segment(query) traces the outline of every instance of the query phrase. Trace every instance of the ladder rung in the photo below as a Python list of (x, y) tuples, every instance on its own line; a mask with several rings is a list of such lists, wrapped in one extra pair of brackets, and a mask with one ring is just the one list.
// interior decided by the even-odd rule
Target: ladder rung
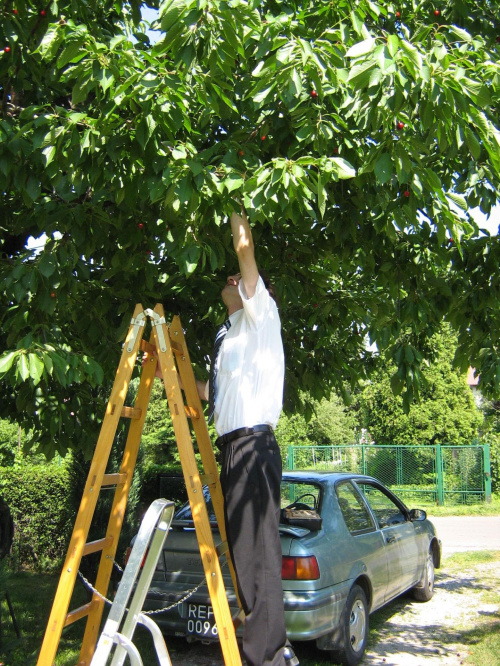
[(179, 354), (179, 355), (184, 353), (183, 348), (181, 344), (175, 341), (170, 338), (171, 346), (172, 350), (175, 354)]
[(121, 416), (123, 417), (137, 420), (141, 418), (142, 414), (142, 409), (133, 407), (124, 406), (121, 411)]
[(127, 481), (128, 477), (128, 473), (110, 473), (103, 476), (102, 486), (118, 485), (123, 484)]
[(199, 419), (200, 417), (199, 411), (193, 407), (186, 405), (185, 406), (185, 411), (188, 418), (195, 419)]
[(84, 617), (89, 615), (95, 602), (92, 601), (74, 610), (67, 614), (64, 624), (64, 626), (68, 626)]
[(245, 614), (243, 610), (244, 609), (240, 609), (238, 614), (232, 618), (233, 622), (234, 629), (237, 629), (240, 625), (244, 623), (245, 618)]
[(227, 554), (229, 550), (227, 541), (222, 541), (217, 547), (216, 545), (216, 551), (219, 558), (223, 555)]
[(140, 344), (140, 349), (150, 354), (153, 354), (156, 350), (156, 346), (147, 341), (143, 339)]
[(85, 556), (97, 552), (102, 551), (113, 543), (113, 536), (108, 536), (101, 539), (86, 543), (83, 549), (83, 556)]

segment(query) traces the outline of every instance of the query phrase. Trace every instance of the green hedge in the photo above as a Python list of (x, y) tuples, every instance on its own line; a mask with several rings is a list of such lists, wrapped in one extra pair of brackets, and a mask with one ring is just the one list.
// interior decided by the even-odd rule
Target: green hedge
[(72, 475), (66, 465), (17, 465), (13, 467), (0, 467), (0, 494), (9, 506), (15, 523), (15, 533), (11, 556), (17, 566), (30, 566), (45, 570), (50, 570), (59, 567), (65, 554), (72, 528), (75, 515), (74, 500), (71, 479)]

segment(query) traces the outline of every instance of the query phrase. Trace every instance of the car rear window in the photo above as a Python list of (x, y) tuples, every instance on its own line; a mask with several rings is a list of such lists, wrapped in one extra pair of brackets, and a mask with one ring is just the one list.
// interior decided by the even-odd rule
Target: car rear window
[(314, 510), (319, 511), (321, 499), (321, 490), (320, 486), (310, 483), (298, 482), (282, 481), (281, 488), (281, 508), (285, 508), (295, 503), (303, 505), (303, 508), (308, 508)]
[(347, 527), (351, 534), (355, 535), (375, 530), (375, 526), (371, 515), (359, 494), (349, 481), (336, 485), (336, 491), (340, 508)]

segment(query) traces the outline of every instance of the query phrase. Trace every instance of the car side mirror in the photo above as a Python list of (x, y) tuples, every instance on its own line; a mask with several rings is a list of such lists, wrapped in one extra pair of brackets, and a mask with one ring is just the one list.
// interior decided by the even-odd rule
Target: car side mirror
[(417, 509), (412, 509), (410, 512), (410, 520), (413, 521), (422, 521), (426, 519), (427, 515), (425, 510)]

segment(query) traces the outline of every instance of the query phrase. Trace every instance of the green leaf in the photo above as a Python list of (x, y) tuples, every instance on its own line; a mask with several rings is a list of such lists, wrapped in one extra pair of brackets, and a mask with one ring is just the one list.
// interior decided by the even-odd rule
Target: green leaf
[(142, 119), (137, 128), (136, 133), (136, 137), (140, 144), (143, 149), (144, 149), (152, 135), (156, 127), (156, 122), (152, 115), (148, 115)]
[(373, 51), (377, 41), (373, 38), (368, 38), (352, 46), (346, 53), (346, 57), (356, 58), (367, 54)]
[(465, 211), (469, 209), (468, 208), (466, 200), (463, 196), (452, 192), (448, 192), (447, 195), (458, 207)]
[(29, 353), (28, 357), (29, 359), (29, 374), (35, 386), (39, 383), (43, 375), (44, 369), (44, 365), (43, 361), (37, 354), (33, 353)]
[(56, 259), (52, 255), (47, 252), (43, 252), (38, 263), (38, 268), (44, 277), (48, 278), (55, 272), (57, 265)]
[(14, 360), (19, 352), (15, 351), (11, 351), (13, 352), (8, 352), (3, 354), (0, 358), (0, 375), (6, 374), (10, 369), (13, 364)]
[(17, 362), (17, 370), (19, 375), (24, 382), (30, 375), (28, 357), (27, 353), (20, 353)]
[(36, 177), (30, 176), (27, 183), (26, 190), (31, 200), (34, 201), (40, 196), (41, 188), (40, 182)]
[(469, 127), (465, 127), (465, 134), (467, 145), (471, 154), (475, 159), (479, 159), (481, 152), (481, 145), (478, 139), (473, 131)]
[(63, 50), (57, 60), (56, 64), (58, 68), (62, 68), (69, 63), (75, 63), (80, 61), (86, 56), (88, 52), (84, 49), (82, 41), (69, 43)]
[(342, 158), (334, 157), (329, 159), (332, 165), (332, 171), (341, 179), (347, 179), (352, 178), (356, 176), (356, 171), (354, 167), (346, 160)]
[(387, 183), (391, 178), (393, 174), (393, 165), (392, 160), (389, 154), (383, 153), (378, 159), (375, 164), (374, 171), (379, 182), (383, 184)]
[(359, 90), (367, 87), (369, 83), (372, 72), (376, 68), (376, 63), (372, 61), (366, 61), (356, 65), (350, 69), (347, 81), (349, 83), (355, 88)]

